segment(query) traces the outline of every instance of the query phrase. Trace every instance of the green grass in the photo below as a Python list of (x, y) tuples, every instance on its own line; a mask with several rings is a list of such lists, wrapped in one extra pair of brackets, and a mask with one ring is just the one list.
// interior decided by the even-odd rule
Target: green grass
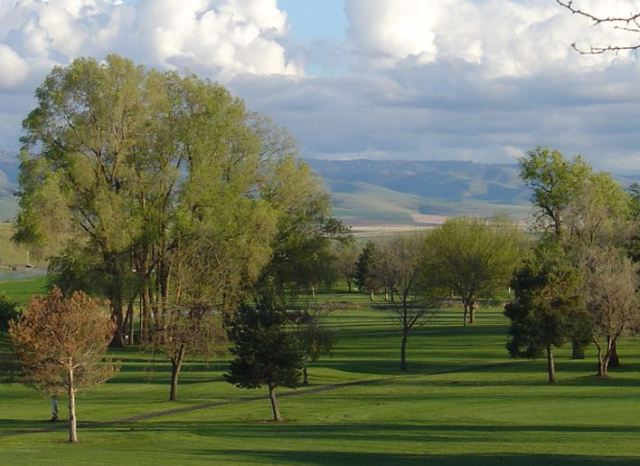
[(47, 280), (47, 276), (39, 276), (37, 277), (6, 281), (0, 281), (0, 290), (13, 300), (21, 305), (25, 305), (34, 294), (41, 294), (46, 292)]
[[(399, 335), (386, 310), (369, 306), (365, 296), (343, 294), (334, 296), (325, 293), (317, 295), (316, 302), (341, 301), (346, 308), (332, 312), (327, 322), (339, 336), (332, 357), (321, 360), (310, 368), (311, 387), (294, 390), (295, 396), (281, 396), (281, 408), (287, 422), (271, 423), (268, 399), (245, 400), (249, 397), (266, 395), (265, 390), (240, 390), (223, 382), (224, 361), (194, 361), (185, 368), (181, 381), (179, 402), (167, 403), (169, 367), (159, 356), (127, 348), (113, 353), (122, 363), (122, 371), (112, 381), (79, 396), (80, 444), (68, 446), (62, 422), (47, 432), (48, 400), (18, 383), (0, 382), (0, 464), (77, 464), (188, 465), (192, 464), (363, 465), (469, 465), (638, 464), (640, 456), (638, 402), (640, 398), (640, 342), (628, 338), (619, 347), (623, 367), (606, 380), (594, 378), (594, 353), (590, 347), (585, 361), (569, 361), (569, 348), (558, 351), (558, 384), (547, 385), (544, 361), (510, 360), (504, 348), (507, 323), (499, 308), (481, 308), (476, 327), (462, 327), (459, 309), (442, 310), (430, 325), (416, 331), (409, 339), (409, 373), (398, 373)], [(102, 424), (140, 414), (158, 412), (176, 407), (193, 409), (179, 414)], [(349, 382), (356, 382), (313, 393), (308, 390)], [(216, 406), (202, 407), (211, 402), (223, 403)]]

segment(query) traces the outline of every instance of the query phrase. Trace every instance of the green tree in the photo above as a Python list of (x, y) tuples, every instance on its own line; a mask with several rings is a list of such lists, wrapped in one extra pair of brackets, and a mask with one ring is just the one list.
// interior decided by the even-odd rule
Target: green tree
[(294, 295), (309, 289), (313, 292), (320, 284), (333, 281), (335, 268), (333, 264), (332, 245), (336, 242), (348, 242), (351, 236), (349, 228), (345, 227), (342, 222), (331, 215), (331, 199), (322, 187), (321, 181), (312, 172), (310, 167), (293, 156), (286, 156), (271, 168), (271, 175), (263, 190), (265, 199), (273, 205), (277, 211), (277, 230), (272, 242), (272, 258), (265, 268), (260, 281), (261, 292), (282, 299), (288, 295)]
[(129, 60), (110, 54), (102, 64), (92, 59), (75, 59), (69, 66), (55, 68), (36, 92), (37, 106), (25, 120), (20, 181), (20, 211), (15, 239), (53, 258), (55, 279), (67, 289), (90, 288), (109, 299), (117, 328), (114, 343), (122, 345), (127, 321), (131, 334), (135, 299), (141, 300), (140, 338), (148, 342), (154, 329), (163, 327), (171, 306), (180, 304), (189, 287), (192, 295), (205, 295), (214, 305), (232, 309), (249, 294), (262, 276), (282, 289), (314, 283), (330, 238), (345, 234), (345, 229), (331, 217), (328, 197), (306, 164), (300, 161), (289, 135), (249, 111), (223, 87), (192, 75), (182, 76), (137, 66)]
[(421, 267), (425, 276), (424, 280), (433, 287), (439, 288), (445, 292), (451, 291), (461, 300), (464, 310), (463, 322), (473, 324), (475, 320), (475, 312), (480, 299), (493, 297), (501, 290), (506, 288), (512, 275), (519, 263), (520, 252), (523, 241), (522, 236), (517, 227), (501, 219), (489, 220), (470, 218), (460, 218), (448, 220), (425, 237), (424, 250)]
[(9, 328), (10, 322), (16, 319), (20, 316), (18, 309), (18, 304), (9, 299), (4, 293), (0, 291), (0, 332), (6, 332)]
[(286, 331), (287, 318), (286, 311), (268, 304), (255, 307), (241, 306), (230, 325), (229, 336), (234, 345), (230, 350), (236, 357), (231, 363), (225, 377), (228, 382), (242, 388), (259, 388), (265, 384), (268, 388), (274, 421), (282, 421), (276, 391), (279, 386), (294, 387), (299, 385), (302, 369), (304, 365), (304, 357), (300, 343), (295, 333)]
[(561, 346), (575, 336), (580, 328), (583, 340), (589, 338), (590, 326), (582, 325), (590, 317), (586, 314), (582, 292), (582, 278), (580, 272), (567, 259), (562, 250), (555, 244), (539, 246), (535, 253), (523, 265), (513, 277), (512, 286), (515, 292), (515, 300), (505, 306), (505, 314), (511, 321), (507, 348), (512, 357), (536, 358), (546, 351), (549, 383), (556, 382), (553, 348)]
[(339, 244), (339, 246), (335, 248), (334, 253), (335, 258), (334, 261), (337, 273), (339, 277), (346, 281), (349, 293), (351, 293), (356, 279), (357, 269), (357, 262), (359, 255), (359, 251), (354, 241), (350, 241), (345, 244)]
[(356, 263), (356, 267), (355, 282), (360, 292), (369, 292), (372, 300), (377, 286), (376, 280), (373, 275), (373, 262), (375, 259), (377, 252), (377, 245), (372, 241), (367, 241), (367, 242), (362, 249)]
[[(581, 267), (591, 248), (598, 245), (627, 243), (632, 230), (629, 222), (630, 208), (630, 198), (610, 174), (601, 172), (594, 173), (591, 167), (580, 157), (576, 157), (572, 160), (567, 160), (560, 152), (538, 147), (520, 159), (521, 177), (532, 190), (532, 201), (537, 213), (538, 226), (545, 236), (545, 241), (556, 241), (575, 267)], [(573, 342), (573, 358), (584, 358), (584, 348), (578, 344), (579, 334)]]

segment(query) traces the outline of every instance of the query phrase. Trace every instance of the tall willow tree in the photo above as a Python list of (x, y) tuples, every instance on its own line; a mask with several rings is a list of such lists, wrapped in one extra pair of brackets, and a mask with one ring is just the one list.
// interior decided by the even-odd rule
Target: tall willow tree
[(328, 199), (306, 165), (300, 161), (289, 137), (246, 110), (242, 101), (231, 96), (223, 87), (192, 75), (182, 76), (141, 67), (126, 59), (111, 55), (103, 63), (81, 57), (66, 67), (56, 67), (36, 91), (37, 105), (23, 123), (24, 131), (20, 183), (20, 212), (15, 240), (26, 243), (52, 259), (52, 271), (66, 291), (88, 288), (109, 298), (117, 329), (114, 343), (123, 344), (125, 333), (132, 333), (134, 304), (140, 303), (140, 338), (150, 340), (150, 332), (163, 327), (169, 304), (191, 305), (205, 302), (220, 308), (233, 309), (268, 270), (284, 270), (281, 250), (293, 251), (291, 237), (301, 237), (309, 244), (325, 244), (326, 225), (330, 223)]

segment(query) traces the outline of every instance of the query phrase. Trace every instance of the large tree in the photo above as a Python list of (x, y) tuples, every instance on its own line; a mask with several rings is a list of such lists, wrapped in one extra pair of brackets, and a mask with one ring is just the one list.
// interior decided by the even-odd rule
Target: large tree
[[(102, 63), (92, 59), (76, 59), (68, 67), (56, 67), (36, 91), (37, 105), (25, 120), (20, 181), (20, 210), (16, 239), (51, 257), (56, 280), (70, 290), (92, 287), (109, 299), (117, 326), (114, 343), (123, 344), (126, 322), (132, 329), (134, 304), (139, 298), (141, 339), (148, 341), (154, 329), (162, 326), (170, 305), (179, 303), (187, 285), (197, 288), (216, 303), (232, 308), (260, 277), (270, 276), (277, 285), (313, 281), (329, 237), (345, 229), (331, 218), (329, 199), (285, 133), (245, 109), (243, 102), (230, 95), (223, 87), (192, 75), (182, 76), (141, 67), (124, 58), (111, 55)], [(197, 271), (185, 281), (185, 269)]]
[(58, 288), (54, 288), (47, 296), (33, 298), (27, 306), (20, 319), (11, 323), (9, 331), (13, 347), (21, 365), (24, 382), (48, 394), (66, 393), (68, 397), (69, 431), (69, 442), (77, 442), (75, 399), (78, 391), (85, 388), (105, 381), (113, 375), (115, 367), (103, 358), (114, 333), (115, 325), (101, 303), (81, 292), (77, 292), (66, 299)]
[(522, 242), (521, 234), (516, 226), (499, 218), (491, 221), (477, 218), (459, 218), (448, 220), (425, 237), (423, 258), (421, 266), (425, 274), (425, 280), (433, 287), (440, 287), (444, 293), (453, 292), (462, 303), (464, 310), (463, 320), (464, 324), (475, 322), (475, 312), (480, 299), (492, 297), (507, 287), (511, 277), (518, 264)]
[[(532, 190), (532, 202), (535, 210), (538, 230), (542, 234), (544, 242), (555, 242), (574, 267), (580, 268), (591, 248), (595, 246), (609, 244), (626, 244), (632, 230), (629, 222), (630, 214), (630, 197), (609, 173), (593, 172), (592, 168), (579, 156), (570, 161), (559, 152), (545, 148), (537, 147), (520, 160), (520, 176)], [(583, 347), (578, 344), (579, 334), (573, 342), (573, 358), (584, 358)]]

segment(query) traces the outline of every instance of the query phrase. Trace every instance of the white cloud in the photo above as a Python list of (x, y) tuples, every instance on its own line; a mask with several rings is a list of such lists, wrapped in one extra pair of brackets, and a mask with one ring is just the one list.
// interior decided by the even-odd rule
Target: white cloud
[[(590, 22), (574, 16), (551, 0), (440, 0), (436, 1), (414, 0), (346, 0), (346, 10), (350, 23), (350, 37), (357, 50), (365, 51), (364, 64), (391, 67), (408, 58), (422, 64), (444, 59), (460, 59), (468, 62), (481, 64), (486, 75), (492, 77), (534, 75), (550, 68), (561, 66), (567, 69), (602, 68), (621, 58), (611, 54), (593, 57), (579, 57), (569, 46), (574, 42), (581, 44), (596, 43), (603, 44), (628, 42), (628, 33), (605, 27), (594, 28)], [(624, 14), (637, 9), (638, 2), (629, 0), (598, 1), (584, 0), (579, 5), (600, 12)], [(363, 55), (359, 54), (359, 66), (363, 65)]]
[(286, 14), (279, 9), (275, 0), (141, 0), (127, 3), (115, 0), (1, 0), (0, 5), (0, 62), (5, 66), (21, 64), (9, 77), (1, 78), (4, 86), (17, 85), (32, 71), (39, 75), (54, 64), (65, 64), (77, 56), (101, 56), (110, 52), (126, 55), (146, 64), (168, 68), (187, 66), (206, 71), (213, 78), (228, 77), (240, 73), (298, 75), (302, 70), (288, 58), (286, 49), (278, 41), (288, 30)]
[(0, 44), (0, 89), (5, 88), (9, 88), (21, 82), (27, 76), (27, 64), (12, 48), (4, 44)]

